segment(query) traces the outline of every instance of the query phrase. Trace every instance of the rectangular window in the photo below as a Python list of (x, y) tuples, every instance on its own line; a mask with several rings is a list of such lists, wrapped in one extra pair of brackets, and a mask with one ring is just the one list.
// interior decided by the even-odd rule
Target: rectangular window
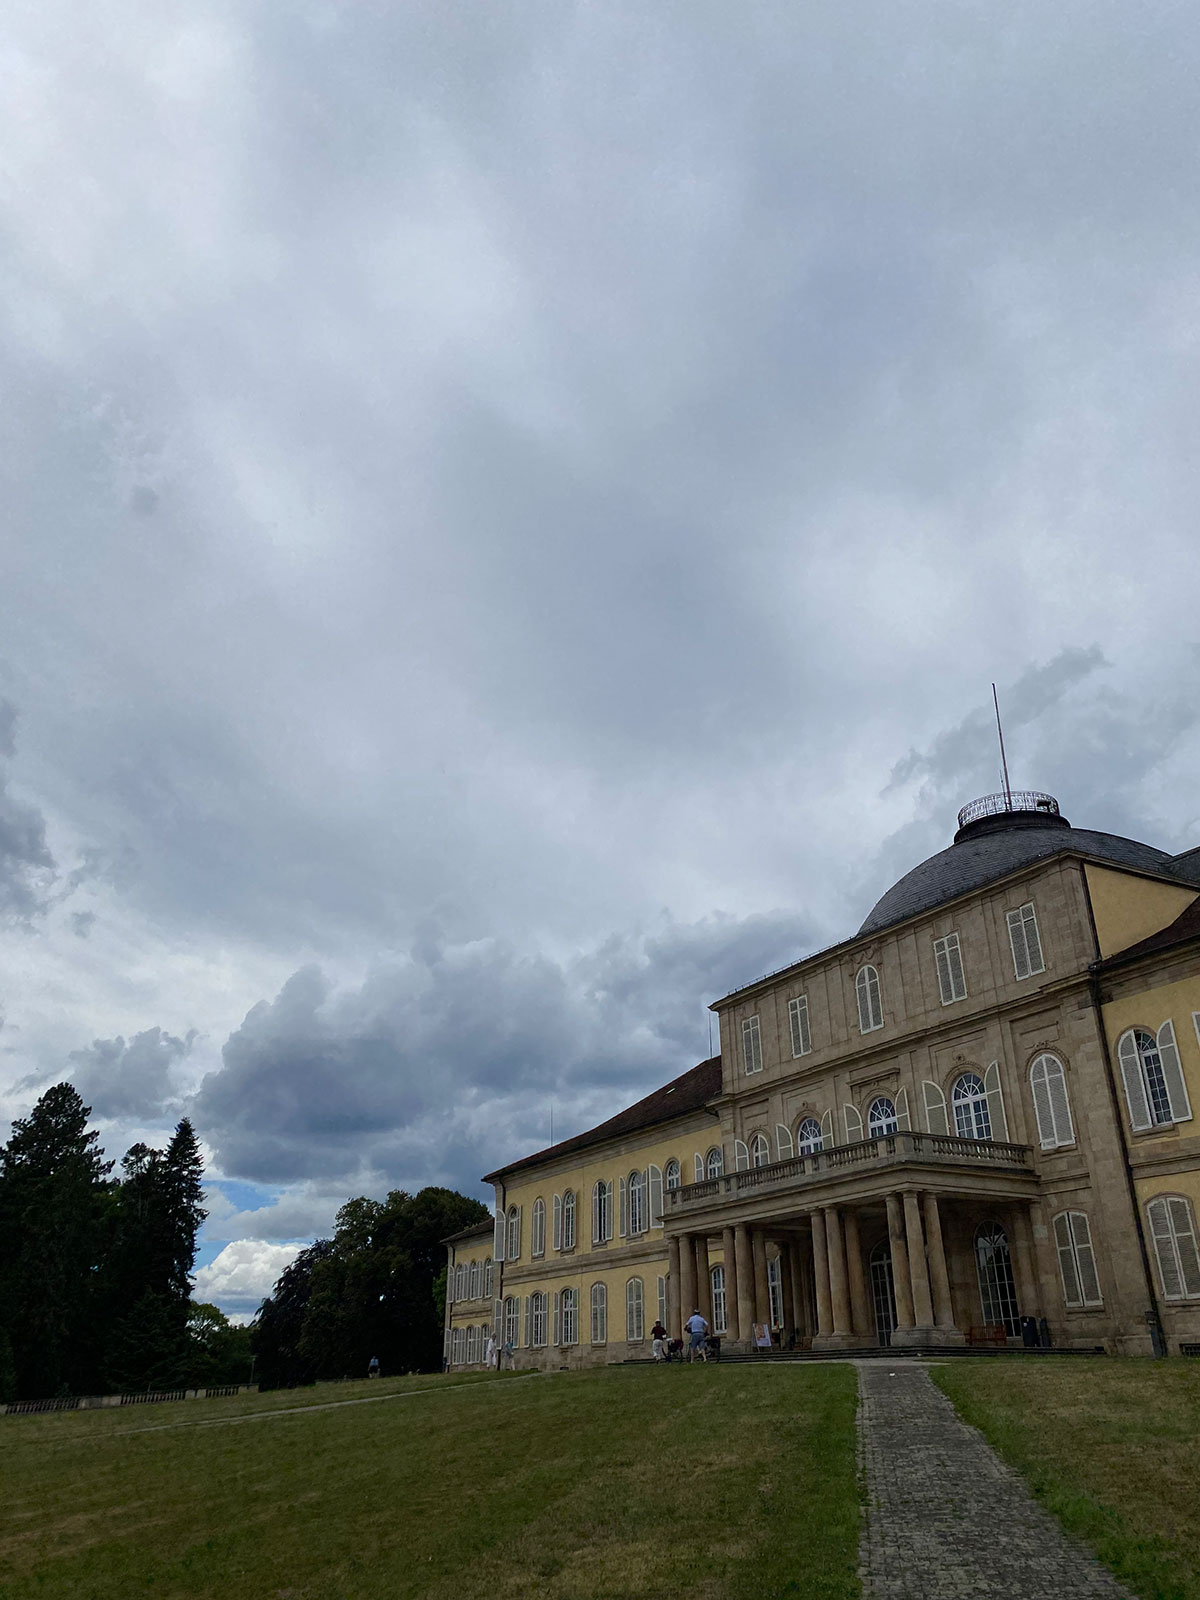
[(948, 1005), (966, 998), (966, 989), (959, 937), (956, 932), (934, 941), (933, 945), (942, 1005)]
[(1045, 967), (1035, 911), (1033, 903), (1028, 903), (1017, 909), (1007, 912), (1006, 917), (1014, 965), (1015, 979), (1021, 980), (1044, 971)]
[(531, 1297), (533, 1306), (532, 1329), (532, 1342), (534, 1347), (544, 1347), (547, 1342), (547, 1296), (545, 1292), (538, 1292)]
[(578, 1341), (578, 1307), (577, 1290), (569, 1289), (562, 1292), (562, 1345), (575, 1345)]
[(782, 1270), (781, 1259), (777, 1256), (768, 1260), (769, 1311), (772, 1327), (781, 1328), (784, 1323)]
[(742, 1021), (742, 1042), (744, 1069), (746, 1074), (752, 1074), (762, 1070), (761, 1038), (759, 1017), (755, 1015)]
[(506, 1298), (504, 1302), (505, 1322), (505, 1342), (516, 1348), (519, 1342), (520, 1298), (511, 1296)]
[(792, 1052), (794, 1059), (811, 1052), (811, 1044), (807, 996), (800, 996), (789, 1000), (789, 1015), (792, 1045)]
[(1064, 1212), (1054, 1217), (1054, 1229), (1063, 1287), (1065, 1304), (1069, 1307), (1098, 1307), (1103, 1305), (1087, 1215), (1080, 1212)]

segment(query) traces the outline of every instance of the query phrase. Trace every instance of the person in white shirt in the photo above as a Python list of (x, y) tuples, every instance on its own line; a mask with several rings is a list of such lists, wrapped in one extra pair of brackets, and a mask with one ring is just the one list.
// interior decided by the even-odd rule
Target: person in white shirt
[(689, 1338), (688, 1353), (689, 1362), (696, 1355), (702, 1353), (709, 1326), (697, 1307), (686, 1321), (685, 1328)]

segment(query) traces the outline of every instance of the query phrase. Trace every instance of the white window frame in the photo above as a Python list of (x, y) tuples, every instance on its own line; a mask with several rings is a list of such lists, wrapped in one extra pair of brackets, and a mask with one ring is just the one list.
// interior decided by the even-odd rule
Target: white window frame
[(520, 1296), (509, 1296), (504, 1299), (504, 1339), (506, 1344), (511, 1344), (515, 1350), (519, 1346), (520, 1324)]
[(645, 1338), (644, 1288), (643, 1280), (637, 1275), (627, 1280), (626, 1287), (626, 1342), (640, 1342)]
[[(972, 1067), (958, 1075), (952, 1084), (950, 1101), (954, 1116), (954, 1137), (990, 1141), (993, 1137), (988, 1096), (983, 1076)], [(960, 1124), (960, 1108), (970, 1108), (965, 1119), (970, 1125), (965, 1128)], [(969, 1079), (974, 1081), (970, 1090), (960, 1096), (960, 1087), (967, 1084)], [(981, 1121), (986, 1128), (986, 1132), (978, 1132)]]
[(881, 984), (878, 970), (872, 963), (865, 963), (857, 972), (855, 982), (860, 1034), (865, 1034), (882, 1028), (884, 1024), (881, 994)]
[(709, 1179), (715, 1179), (723, 1176), (723, 1149), (717, 1145), (709, 1149), (705, 1161), (705, 1176)]
[(808, 998), (806, 994), (791, 998), (789, 1002), (789, 1021), (791, 1036), (793, 1060), (811, 1052), (812, 1047), (808, 1003)]
[(1042, 943), (1034, 903), (1028, 902), (1005, 913), (1014, 968), (1015, 981), (1022, 981), (1046, 970)]
[(1041, 1052), (1030, 1065), (1030, 1082), (1040, 1145), (1045, 1150), (1061, 1148), (1076, 1143), (1067, 1087), (1065, 1063), (1053, 1052)]
[(574, 1287), (568, 1287), (562, 1291), (561, 1302), (561, 1346), (571, 1346), (578, 1344), (578, 1290)]
[(548, 1340), (548, 1296), (546, 1291), (535, 1291), (531, 1299), (532, 1346), (536, 1348), (545, 1348)]
[[(820, 1121), (813, 1116), (805, 1116), (797, 1125), (795, 1139), (796, 1154), (802, 1156), (810, 1155), (818, 1152), (824, 1148), (824, 1136)], [(804, 1134), (806, 1128), (816, 1129), (815, 1133)]]
[[(1117, 1053), (1122, 1075), (1132, 1131), (1166, 1128), (1192, 1119), (1192, 1110), (1176, 1042), (1173, 1021), (1168, 1019), (1156, 1030), (1136, 1025), (1126, 1030), (1119, 1039)], [(1160, 1114), (1164, 1100), (1167, 1115)], [(1152, 1070), (1160, 1081), (1152, 1082)]]
[[(531, 1259), (545, 1256), (546, 1210), (544, 1199), (540, 1196), (535, 1199), (531, 1214)], [(555, 1196), (556, 1203), (559, 1198)]]
[(710, 1268), (710, 1281), (712, 1312), (712, 1330), (715, 1335), (725, 1335), (727, 1331), (727, 1307), (725, 1266), (719, 1263)]
[(760, 1072), (763, 1066), (762, 1057), (760, 1017), (756, 1014), (743, 1020), (741, 1025), (744, 1074), (751, 1075)]
[(751, 1168), (757, 1168), (764, 1167), (771, 1164), (770, 1142), (765, 1133), (759, 1131), (754, 1134), (749, 1142), (749, 1154)]
[(593, 1244), (602, 1244), (611, 1242), (613, 1235), (612, 1182), (600, 1179), (593, 1185)]
[(668, 1310), (667, 1287), (667, 1277), (660, 1274), (657, 1278), (657, 1313), (658, 1321), (665, 1327), (667, 1323)]
[(590, 1325), (591, 1337), (590, 1342), (594, 1345), (604, 1345), (607, 1341), (607, 1285), (602, 1281), (597, 1281), (592, 1284), (590, 1292)]
[(670, 1158), (667, 1162), (664, 1169), (664, 1187), (666, 1192), (672, 1192), (682, 1187), (682, 1166), (678, 1158)]
[(1093, 1309), (1103, 1307), (1103, 1302), (1088, 1215), (1080, 1211), (1063, 1211), (1052, 1219), (1065, 1304), (1070, 1309)]
[(576, 1195), (574, 1189), (567, 1189), (562, 1198), (561, 1241), (560, 1248), (564, 1251), (574, 1250), (576, 1241), (576, 1218), (577, 1208)]
[(783, 1290), (782, 1262), (780, 1256), (774, 1256), (767, 1259), (769, 1315), (773, 1329), (781, 1329), (784, 1325), (785, 1316)]
[[(880, 1095), (875, 1097), (868, 1107), (867, 1124), (867, 1138), (887, 1137), (899, 1132), (899, 1118), (895, 1100), (889, 1096)], [(877, 1115), (877, 1109), (885, 1105), (891, 1107), (890, 1117), (881, 1112)]]
[(1155, 1248), (1164, 1300), (1174, 1303), (1200, 1300), (1200, 1252), (1194, 1207), (1186, 1195), (1164, 1194), (1153, 1197), (1146, 1205), (1149, 1232)]
[(639, 1235), (647, 1231), (647, 1219), (646, 1215), (647, 1199), (646, 1175), (643, 1171), (634, 1169), (628, 1176), (628, 1201), (627, 1232), (629, 1236)]
[(941, 1002), (944, 1007), (959, 1002), (968, 996), (962, 959), (960, 938), (958, 932), (952, 932), (933, 941), (933, 945)]
[(508, 1260), (519, 1260), (521, 1253), (521, 1206), (514, 1205), (509, 1208), (507, 1224), (506, 1256)]

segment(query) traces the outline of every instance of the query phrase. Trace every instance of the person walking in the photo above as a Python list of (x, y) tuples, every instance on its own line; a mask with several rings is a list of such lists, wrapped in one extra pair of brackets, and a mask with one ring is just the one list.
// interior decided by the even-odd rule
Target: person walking
[(667, 1360), (667, 1351), (666, 1347), (668, 1336), (667, 1331), (659, 1319), (657, 1320), (651, 1330), (653, 1360), (660, 1362)]
[(369, 1360), (368, 1371), (368, 1378), (378, 1379), (380, 1375), (380, 1362), (378, 1356), (374, 1356)]
[(705, 1342), (709, 1326), (699, 1309), (695, 1308), (685, 1324), (685, 1330), (688, 1335), (688, 1344), (687, 1357), (690, 1362), (698, 1356), (703, 1358)]

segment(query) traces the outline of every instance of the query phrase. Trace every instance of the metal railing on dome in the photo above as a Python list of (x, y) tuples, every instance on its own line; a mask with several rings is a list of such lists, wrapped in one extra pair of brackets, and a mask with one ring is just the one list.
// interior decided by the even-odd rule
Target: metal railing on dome
[(1051, 816), (1059, 816), (1059, 804), (1053, 796), (1039, 791), (1013, 790), (983, 796), (968, 803), (958, 812), (958, 824), (960, 828), (982, 818), (1012, 812), (1038, 812)]

